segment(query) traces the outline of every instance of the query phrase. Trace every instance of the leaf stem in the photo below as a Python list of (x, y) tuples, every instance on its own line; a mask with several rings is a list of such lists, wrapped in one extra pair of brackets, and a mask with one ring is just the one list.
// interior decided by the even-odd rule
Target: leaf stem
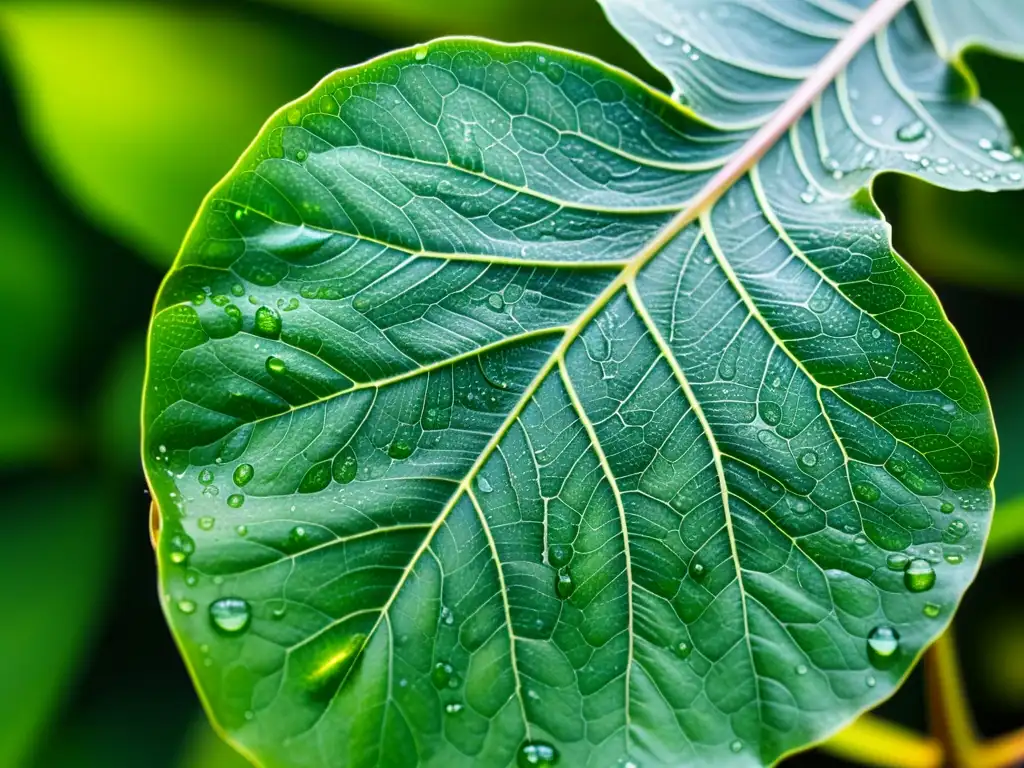
[(979, 746), (960, 671), (952, 625), (926, 652), (923, 660), (931, 731), (935, 739), (942, 745), (945, 756), (945, 764), (954, 768), (976, 768), (975, 757)]
[(879, 768), (940, 768), (943, 761), (943, 746), (934, 738), (920, 734), (871, 714), (865, 714), (848, 727), (820, 746), (822, 751), (849, 761)]

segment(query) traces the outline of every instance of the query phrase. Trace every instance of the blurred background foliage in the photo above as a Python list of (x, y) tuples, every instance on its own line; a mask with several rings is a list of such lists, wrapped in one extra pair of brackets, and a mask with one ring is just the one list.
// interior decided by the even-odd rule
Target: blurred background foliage
[[(225, 174), (275, 108), (303, 93), (332, 69), (445, 34), (473, 34), (509, 41), (531, 40), (576, 48), (621, 65), (660, 87), (664, 84), (606, 24), (594, 0), (261, 0), (180, 1), (0, 0), (0, 238), (0, 339), (5, 375), (0, 378), (0, 605), (0, 768), (48, 767), (234, 768), (245, 764), (210, 731), (161, 615), (148, 539), (148, 500), (137, 454), (145, 330), (157, 287), (205, 193)], [(1024, 594), (1015, 584), (1016, 569), (1024, 565), (1024, 313), (1024, 194), (954, 195), (908, 179), (886, 176), (875, 188), (903, 255), (932, 282), (990, 388), (1003, 448), (995, 522), (986, 565), (956, 620), (966, 685), (982, 735), (1005, 733), (1024, 721)], [(971, 53), (983, 94), (1000, 105), (1018, 136), (1024, 135), (1024, 65)], [(927, 727), (921, 677), (918, 672), (880, 711), (888, 719), (922, 731)], [(813, 753), (792, 759), (791, 764), (840, 764), (837, 758)]]

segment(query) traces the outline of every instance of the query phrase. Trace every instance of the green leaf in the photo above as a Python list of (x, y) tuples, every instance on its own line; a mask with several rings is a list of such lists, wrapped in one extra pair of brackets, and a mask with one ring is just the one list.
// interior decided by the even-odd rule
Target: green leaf
[(0, 5), (0, 34), (39, 154), (68, 195), (99, 223), (163, 266), (169, 263), (199, 199), (226, 170), (269, 113), (341, 57), (355, 62), (372, 50), (363, 42), (332, 49), (328, 59), (326, 47), (262, 16), (146, 3), (13, 0)]
[[(1020, 167), (1001, 119), (936, 52), (917, 13), (889, 0), (822, 24), (826, 4), (798, 5), (815, 19), (774, 21), (756, 3), (733, 3), (714, 40), (753, 53), (744, 69), (690, 43), (708, 23), (691, 3), (651, 4), (652, 12), (679, 11), (679, 27), (657, 29), (629, 15), (641, 5), (607, 1), (606, 8), (703, 114), (702, 119), (620, 71), (568, 51), (464, 39), (441, 40), (335, 73), (278, 113), (203, 206), (155, 306), (144, 408), (144, 464), (164, 517), (157, 558), (168, 619), (212, 717), (242, 751), (263, 765), (544, 765), (556, 753), (561, 765), (747, 765), (771, 762), (832, 733), (894, 690), (922, 650), (943, 630), (975, 572), (991, 513), (996, 447), (989, 406), (977, 375), (932, 293), (896, 255), (866, 186), (879, 170), (914, 172), (956, 189), (1020, 187)], [(784, 70), (765, 45), (804, 59)]]
[(75, 670), (102, 615), (102, 594), (116, 554), (116, 507), (93, 487), (73, 494), (39, 487), (18, 495), (8, 493), (4, 500), (4, 516), (0, 530), (4, 544), (0, 565), (0, 598), (4, 606), (4, 622), (0, 637), (0, 677), (3, 681), (3, 695), (0, 699), (0, 767), (9, 768), (26, 764), (54, 713), (58, 711), (75, 679)]

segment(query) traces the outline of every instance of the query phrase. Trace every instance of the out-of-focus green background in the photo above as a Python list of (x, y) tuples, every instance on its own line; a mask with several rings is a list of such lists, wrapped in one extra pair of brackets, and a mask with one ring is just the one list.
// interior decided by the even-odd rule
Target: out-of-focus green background
[[(138, 415), (144, 360), (144, 339), (152, 299), (203, 196), (231, 166), (273, 110), (307, 90), (326, 73), (392, 49), (448, 34), (475, 34), (510, 41), (533, 40), (573, 47), (626, 67), (660, 87), (662, 83), (606, 24), (594, 0), (107, 0), (0, 0), (0, 607), (0, 767), (233, 768), (244, 764), (213, 737), (161, 616), (148, 537), (148, 499), (138, 457)], [(995, 529), (987, 563), (956, 620), (968, 691), (982, 734), (997, 735), (1024, 723), (1024, 595), (1017, 574), (1024, 562), (1024, 317), (1024, 194), (956, 196), (890, 176), (876, 190), (894, 226), (899, 249), (934, 285), (990, 387), (1004, 448)], [(972, 55), (984, 92), (1002, 108), (1019, 135), (1024, 134), (1024, 65)], [(924, 731), (923, 687), (918, 673), (880, 713), (893, 720)], [(812, 754), (793, 759), (792, 764), (830, 765), (832, 758)]]

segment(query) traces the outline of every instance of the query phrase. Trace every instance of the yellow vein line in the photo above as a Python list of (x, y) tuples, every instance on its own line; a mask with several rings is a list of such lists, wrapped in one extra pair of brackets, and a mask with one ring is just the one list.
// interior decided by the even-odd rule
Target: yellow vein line
[(629, 282), (628, 291), (636, 311), (647, 327), (653, 339), (672, 370), (702, 428), (711, 451), (720, 487), (726, 529), (740, 593), (744, 628), (744, 636), (752, 672), (754, 676), (759, 720), (762, 716), (760, 687), (757, 681), (758, 673), (751, 642), (747, 605), (747, 595), (743, 583), (743, 578), (730, 507), (729, 494), (722, 458), (722, 453), (702, 407), (692, 388), (686, 375), (651, 316), (638, 291), (635, 282)]
[(615, 499), (622, 531), (625, 562), (628, 622), (627, 626), (628, 642), (627, 662), (625, 672), (625, 697), (624, 701), (626, 746), (628, 752), (630, 737), (630, 696), (631, 674), (634, 658), (634, 633), (633, 576), (628, 528), (622, 497), (616, 478), (598, 437), (596, 430), (585, 410), (566, 367), (564, 359), (559, 361), (559, 373), (573, 407), (585, 429), (593, 449)]
[(515, 684), (516, 696), (518, 700), (527, 740), (530, 740), (530, 723), (527, 716), (522, 691), (521, 679), (519, 671), (516, 650), (516, 637), (512, 621), (507, 589), (503, 571), (503, 565), (492, 533), (481, 506), (473, 490), (469, 486), (467, 494), (476, 512), (493, 555), (496, 567), (510, 644), (510, 658)]

